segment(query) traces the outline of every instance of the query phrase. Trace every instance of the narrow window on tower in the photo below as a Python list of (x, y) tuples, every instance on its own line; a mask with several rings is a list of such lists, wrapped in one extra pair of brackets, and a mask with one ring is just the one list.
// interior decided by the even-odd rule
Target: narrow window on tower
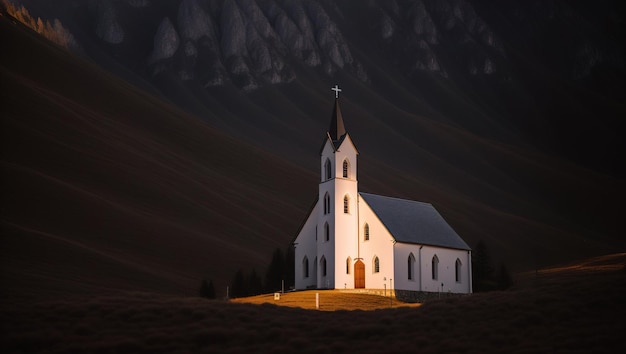
[(344, 213), (348, 214), (349, 212), (349, 196), (346, 194), (344, 197)]
[(344, 178), (348, 178), (349, 167), (349, 163), (347, 159), (346, 158), (343, 162), (343, 176)]
[(324, 215), (331, 213), (330, 212), (330, 198), (328, 193), (326, 193), (324, 197)]
[(325, 178), (326, 180), (330, 180), (332, 177), (331, 164), (329, 159), (327, 159), (325, 163)]
[(324, 227), (324, 231), (325, 237), (324, 239), (326, 242), (329, 241), (330, 237), (330, 229), (328, 223), (325, 223)]
[(308, 258), (309, 257), (305, 256), (302, 262), (303, 272), (303, 276), (304, 278), (308, 278), (309, 276), (309, 263)]
[(368, 241), (370, 238), (370, 229), (368, 224), (366, 223), (364, 227), (364, 241)]

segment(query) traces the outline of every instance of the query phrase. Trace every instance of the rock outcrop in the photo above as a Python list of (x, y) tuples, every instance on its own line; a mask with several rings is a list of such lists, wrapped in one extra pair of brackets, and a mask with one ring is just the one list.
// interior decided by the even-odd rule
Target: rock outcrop
[(125, 37), (125, 33), (120, 23), (117, 18), (114, 6), (110, 1), (103, 1), (98, 3), (97, 8), (97, 17), (95, 31), (98, 37), (104, 41), (111, 44), (119, 44), (123, 42)]

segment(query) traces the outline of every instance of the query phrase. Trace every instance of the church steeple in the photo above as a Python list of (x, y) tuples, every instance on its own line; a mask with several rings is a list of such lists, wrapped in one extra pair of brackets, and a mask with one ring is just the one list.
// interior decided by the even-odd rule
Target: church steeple
[(337, 141), (341, 139), (341, 138), (346, 132), (345, 127), (343, 121), (338, 98), (336, 98), (334, 108), (332, 114), (329, 130), (328, 131), (333, 141)]
[[(315, 252), (309, 258), (316, 258), (318, 262), (315, 283), (318, 288), (353, 288), (354, 277), (349, 269), (353, 268), (353, 259), (358, 256), (358, 199), (357, 160), (358, 152), (345, 128), (339, 104), (338, 94), (341, 90), (336, 86), (331, 90), (335, 91), (335, 103), (329, 127), (320, 152), (320, 179), (317, 206), (318, 213), (316, 225)], [(326, 264), (332, 265), (327, 273)]]
[(332, 140), (337, 141), (341, 139), (341, 138), (346, 132), (342, 117), (341, 112), (339, 105), (339, 100), (338, 95), (342, 90), (336, 85), (331, 90), (335, 91), (335, 103), (331, 119), (330, 126), (328, 131)]

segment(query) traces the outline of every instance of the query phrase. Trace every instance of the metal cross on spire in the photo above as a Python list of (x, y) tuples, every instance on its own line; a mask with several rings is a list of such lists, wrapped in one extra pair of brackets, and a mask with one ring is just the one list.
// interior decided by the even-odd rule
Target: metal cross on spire
[(337, 99), (339, 94), (342, 90), (337, 86), (339, 85), (335, 85), (335, 87), (330, 89), (334, 91), (335, 91), (335, 98)]

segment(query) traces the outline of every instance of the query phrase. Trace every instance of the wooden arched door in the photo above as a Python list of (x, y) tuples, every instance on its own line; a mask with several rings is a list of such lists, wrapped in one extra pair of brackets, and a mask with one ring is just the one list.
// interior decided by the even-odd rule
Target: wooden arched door
[(365, 265), (359, 258), (354, 265), (354, 281), (355, 287), (356, 289), (361, 288), (365, 288)]

